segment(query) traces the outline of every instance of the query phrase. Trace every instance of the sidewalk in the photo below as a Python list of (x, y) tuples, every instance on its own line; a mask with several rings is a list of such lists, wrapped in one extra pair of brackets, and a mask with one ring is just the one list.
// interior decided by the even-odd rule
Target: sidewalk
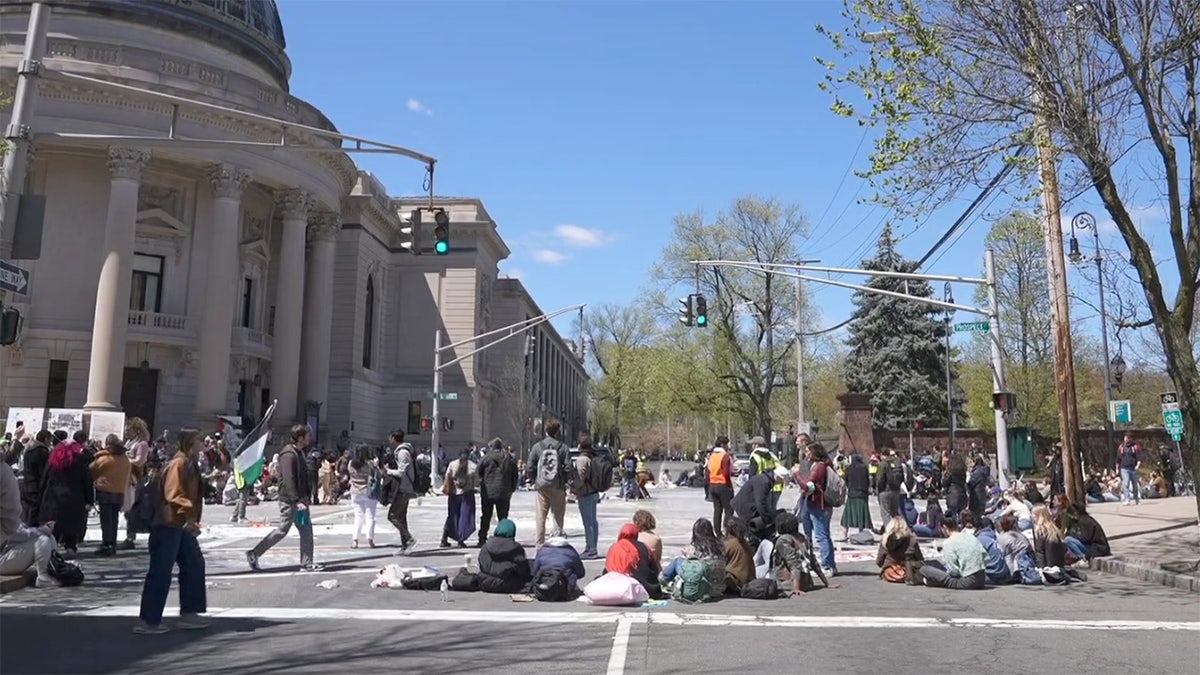
[(1089, 505), (1088, 509), (1104, 529), (1110, 541), (1113, 556), (1093, 560), (1090, 567), (1097, 570), (1200, 593), (1200, 528), (1195, 497), (1188, 496), (1166, 499), (1144, 500), (1138, 505), (1124, 505), (1113, 503)]

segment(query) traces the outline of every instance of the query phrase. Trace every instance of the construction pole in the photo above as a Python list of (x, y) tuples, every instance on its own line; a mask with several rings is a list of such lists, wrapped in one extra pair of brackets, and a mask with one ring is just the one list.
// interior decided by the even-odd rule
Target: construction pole
[(27, 172), (27, 159), (31, 135), (31, 128), (38, 92), (39, 75), (46, 46), (46, 37), (51, 11), (46, 2), (33, 2), (26, 30), (24, 50), (17, 69), (17, 82), (14, 94), (10, 123), (4, 131), (4, 137), (9, 146), (3, 158), (2, 174), (0, 174), (0, 259), (8, 259), (11, 253), (18, 210)]
[(435, 332), (434, 368), (434, 373), (432, 397), (433, 397), (431, 419), (431, 474), (434, 486), (440, 485), (439, 470), (441, 423), (440, 411), (442, 380), (441, 356), (442, 348), (442, 331), (438, 328)]
[[(999, 311), (994, 260), (994, 252), (990, 248), (985, 250), (985, 273), (988, 304), (989, 336), (993, 375), (994, 393), (1006, 392), (1006, 387), (999, 317)], [(998, 478), (1001, 487), (1007, 489), (1009, 485), (1008, 475), (1010, 471), (1009, 460), (1009, 444), (1006, 413), (996, 405), (994, 413), (996, 436)]]
[(1049, 121), (1042, 109), (1043, 103), (1038, 86), (1035, 82), (1033, 92), (1035, 142), (1037, 150), (1044, 217), (1044, 229), (1049, 290), (1051, 298), (1051, 314), (1055, 376), (1059, 407), (1059, 426), (1066, 495), (1071, 503), (1082, 505), (1086, 503), (1080, 459), (1079, 427), (1069, 305), (1057, 169)]

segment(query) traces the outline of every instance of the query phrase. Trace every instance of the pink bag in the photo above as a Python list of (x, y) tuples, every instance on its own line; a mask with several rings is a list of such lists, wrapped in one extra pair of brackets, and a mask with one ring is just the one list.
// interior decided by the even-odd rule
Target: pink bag
[(640, 583), (631, 577), (615, 572), (609, 572), (587, 584), (583, 591), (590, 604), (602, 606), (635, 606), (641, 604), (649, 599), (648, 593)]

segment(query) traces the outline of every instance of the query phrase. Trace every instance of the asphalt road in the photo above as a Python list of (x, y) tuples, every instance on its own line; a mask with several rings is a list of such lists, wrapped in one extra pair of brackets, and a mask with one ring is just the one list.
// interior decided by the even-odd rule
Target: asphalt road
[[(1200, 662), (1200, 597), (1174, 590), (1092, 572), (1088, 583), (1059, 588), (996, 588), (972, 593), (901, 586), (880, 582), (864, 548), (840, 549), (840, 588), (816, 591), (802, 597), (768, 602), (731, 599), (695, 607), (673, 602), (662, 608), (619, 610), (582, 604), (513, 603), (507, 596), (452, 593), (444, 603), (439, 593), (369, 588), (374, 573), (385, 564), (431, 565), (454, 571), (476, 550), (436, 550), (445, 501), (429, 497), (411, 512), (420, 545), (413, 556), (393, 556), (397, 536), (380, 515), (377, 549), (349, 550), (348, 507), (317, 507), (315, 514), (318, 559), (329, 565), (323, 574), (298, 574), (295, 534), (264, 558), (264, 573), (250, 573), (241, 556), (269, 527), (224, 525), (228, 509), (206, 508), (209, 527), (202, 538), (209, 574), (210, 630), (141, 637), (132, 634), (145, 562), (144, 548), (109, 560), (80, 556), (89, 580), (76, 589), (26, 589), (0, 598), (0, 673), (297, 673), (393, 669), (430, 673), (494, 672), (627, 673), (741, 672), (748, 668), (817, 673), (865, 672), (886, 669), (899, 673), (1128, 672), (1195, 673)], [(711, 511), (698, 490), (659, 490), (652, 501), (632, 504), (609, 499), (600, 506), (604, 542), (637, 507), (655, 512), (668, 556), (686, 541), (692, 520)], [(519, 540), (532, 541), (532, 493), (513, 500)], [(567, 529), (573, 537), (582, 534), (577, 512), (570, 506)], [(250, 511), (253, 519), (265, 519), (276, 507), (267, 503)], [(601, 573), (602, 561), (588, 563), (589, 577)], [(339, 586), (328, 591), (316, 585), (332, 578)], [(794, 490), (781, 500), (790, 506)]]

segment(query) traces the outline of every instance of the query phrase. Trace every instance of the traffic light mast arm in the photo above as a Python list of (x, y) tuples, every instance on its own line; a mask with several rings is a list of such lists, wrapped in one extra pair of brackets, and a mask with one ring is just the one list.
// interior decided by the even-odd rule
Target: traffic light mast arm
[(504, 333), (502, 336), (451, 360), (440, 362), (439, 369), (444, 369), (513, 337), (524, 333), (529, 329), (546, 322), (558, 316), (583, 309), (586, 305), (580, 304), (528, 319), (450, 344), (437, 346), (438, 353), (453, 349), (467, 344), (476, 343), (483, 339)]

